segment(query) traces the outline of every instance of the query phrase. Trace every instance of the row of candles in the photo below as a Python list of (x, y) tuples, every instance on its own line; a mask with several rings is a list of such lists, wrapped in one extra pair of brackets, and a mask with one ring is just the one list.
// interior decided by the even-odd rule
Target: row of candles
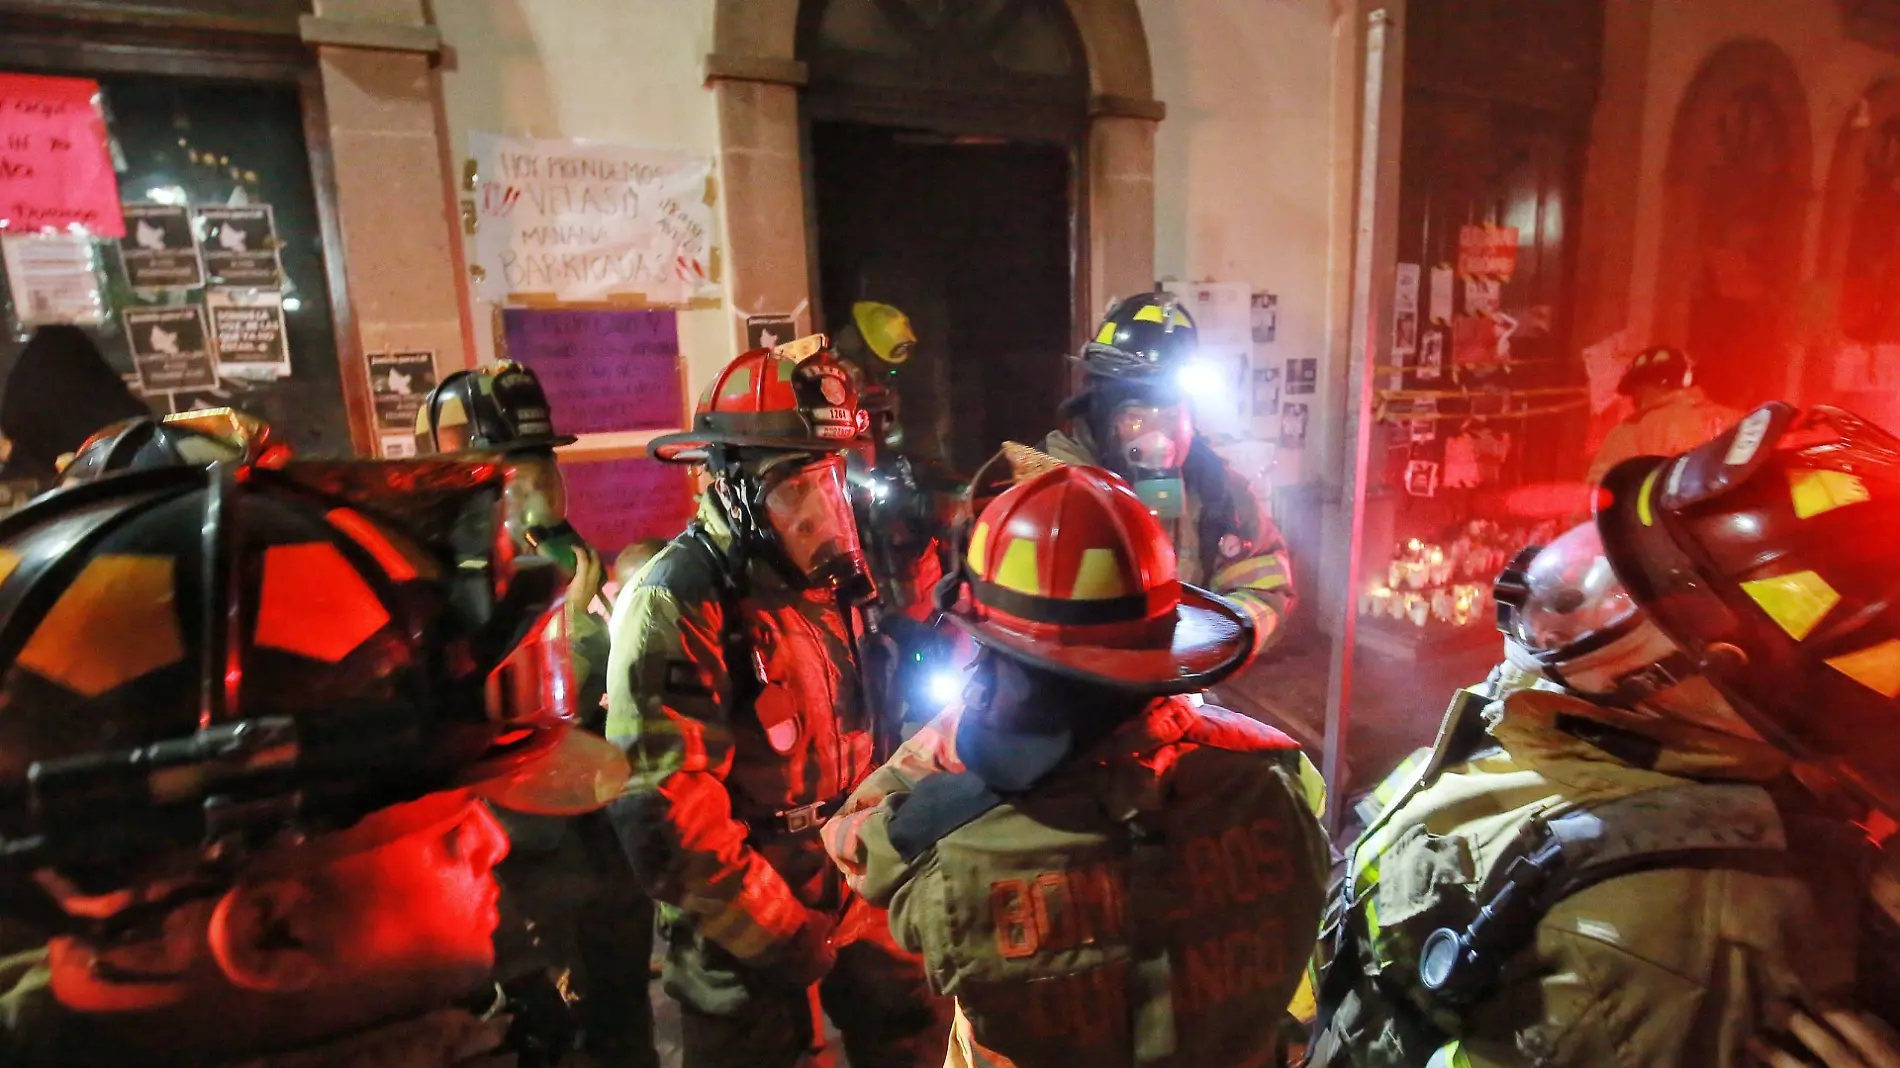
[(1489, 521), (1475, 520), (1467, 524), (1448, 545), (1411, 539), (1396, 551), (1383, 579), (1361, 593), (1358, 606), (1359, 615), (1409, 621), (1421, 628), (1434, 619), (1460, 627), (1488, 622), (1493, 618), (1492, 583), (1522, 546), (1547, 543), (1556, 531), (1549, 523), (1533, 529), (1508, 531)]
[(1427, 590), (1396, 590), (1385, 584), (1378, 584), (1359, 595), (1359, 615), (1376, 618), (1385, 617), (1397, 620), (1409, 620), (1416, 626), (1423, 628), (1428, 621), (1434, 619), (1460, 627), (1491, 620), (1492, 595), (1489, 587), (1473, 583), (1461, 583)]

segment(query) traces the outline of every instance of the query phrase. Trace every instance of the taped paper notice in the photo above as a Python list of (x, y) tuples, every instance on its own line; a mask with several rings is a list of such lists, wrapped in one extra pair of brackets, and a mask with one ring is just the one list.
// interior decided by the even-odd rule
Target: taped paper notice
[(18, 320), (25, 325), (58, 324), (98, 324), (104, 322), (104, 306), (91, 239), (83, 235), (28, 234), (1, 238), (7, 278)]

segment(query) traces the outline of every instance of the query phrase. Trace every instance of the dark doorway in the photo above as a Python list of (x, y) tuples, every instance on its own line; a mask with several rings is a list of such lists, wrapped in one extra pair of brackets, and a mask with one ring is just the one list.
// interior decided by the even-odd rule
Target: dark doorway
[(1055, 409), (1067, 390), (1071, 311), (1071, 164), (1066, 146), (989, 138), (961, 138), (851, 122), (817, 122), (812, 125), (811, 150), (823, 320), (835, 331), (851, 320), (853, 303), (869, 300), (892, 304), (909, 314), (919, 341), (914, 357), (891, 371), (901, 401), (906, 453), (938, 459), (967, 474), (992, 454), (1005, 438), (1034, 443), (1055, 423)]

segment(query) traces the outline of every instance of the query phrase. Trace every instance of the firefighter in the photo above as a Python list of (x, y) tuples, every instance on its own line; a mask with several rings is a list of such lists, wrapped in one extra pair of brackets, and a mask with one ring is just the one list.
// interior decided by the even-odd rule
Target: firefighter
[(491, 872), (509, 844), (481, 801), (552, 815), (598, 809), (625, 783), (624, 755), (576, 729), (563, 644), (561, 575), (549, 564), (495, 553), (502, 486), (487, 470), (458, 464), (291, 464), (280, 470), (172, 464), (85, 483), (47, 497), (0, 523), (0, 820), (0, 914), (31, 917), (53, 933), (43, 947), (0, 962), (0, 1062), (12, 1068), (103, 1068), (107, 1066), (544, 1064), (506, 1039), (512, 1011), (490, 982), (497, 887)]
[(1600, 483), (1611, 468), (1624, 461), (1640, 455), (1673, 456), (1689, 450), (1721, 433), (1735, 422), (1742, 413), (1709, 400), (1694, 383), (1693, 364), (1685, 351), (1667, 346), (1655, 346), (1638, 353), (1618, 383), (1617, 393), (1631, 404), (1631, 414), (1611, 430), (1591, 464), (1587, 480), (1592, 486)]
[(1195, 427), (1184, 377), (1196, 372), (1197, 334), (1192, 318), (1166, 293), (1146, 293), (1115, 303), (1079, 358), (1086, 374), (1083, 391), (1064, 402), (1059, 412), (1069, 425), (1048, 435), (1042, 450), (1064, 462), (1104, 466), (1125, 478), (1161, 521), (1176, 551), (1182, 576), (1240, 604), (1254, 623), (1255, 653), (1264, 651), (1280, 637), (1295, 602), (1290, 559), (1283, 539), (1245, 479), (1229, 468)]
[(970, 529), (959, 570), (944, 583), (943, 601), (981, 647), (962, 702), (918, 734), (859, 789), (825, 831), (826, 846), (858, 892), (873, 902), (891, 902), (891, 924), (906, 947), (923, 954), (934, 985), (957, 999), (950, 1065), (1271, 1065), (1278, 1042), (1277, 1019), (1300, 977), (1324, 896), (1327, 849), (1316, 815), (1324, 790), (1293, 742), (1265, 725), (1186, 698), (1239, 669), (1252, 655), (1251, 621), (1240, 608), (1176, 578), (1174, 553), (1151, 510), (1117, 476), (1100, 468), (1059, 465), (1021, 482), (993, 500)]
[(917, 341), (907, 316), (893, 305), (859, 301), (834, 350), (850, 375), (869, 424), (858, 448), (846, 455), (853, 505), (877, 597), (864, 608), (863, 671), (880, 727), (880, 759), (942, 710), (955, 691), (944, 693), (962, 647), (934, 608), (933, 591), (942, 574), (947, 535), (964, 481), (937, 463), (902, 451), (904, 435), (895, 380), (899, 366), (910, 359)]
[(709, 483), (692, 524), (653, 559), (618, 599), (612, 623), (608, 735), (628, 749), (635, 772), (628, 794), (610, 812), (632, 865), (661, 907), (665, 990), (680, 1003), (686, 1068), (791, 1066), (820, 1045), (817, 1005), (839, 1026), (853, 1068), (937, 1064), (948, 1032), (947, 1008), (929, 992), (918, 960), (893, 946), (884, 912), (849, 893), (819, 844), (818, 829), (873, 766), (871, 725), (853, 658), (857, 601), (868, 589), (842, 459), (866, 425), (845, 370), (822, 348), (822, 336), (743, 354), (721, 371), (700, 400), (691, 430), (652, 441), (652, 455), (665, 462), (703, 464)]
[(1900, 575), (1881, 536), (1900, 516), (1900, 441), (1844, 411), (1768, 404), (1713, 441), (1677, 458), (1637, 457), (1611, 470), (1596, 519), (1526, 553), (1500, 578), (1497, 592), (1508, 657), (1494, 689), (1460, 694), (1430, 755), (1353, 848), (1323, 936), (1314, 1065), (1748, 1065), (1793, 1015), (1860, 1005), (1892, 963), (1869, 959), (1861, 931), (1867, 916), (1868, 811), (1899, 812)]
[[(509, 916), (499, 940), (504, 976), (513, 980), (545, 968), (562, 991), (578, 997), (584, 1047), (606, 1068), (657, 1068), (650, 995), (654, 910), (630, 874), (604, 816), (594, 815), (574, 822), (503, 816), (517, 849), (502, 869)], [(417, 412), (418, 451), (503, 460), (509, 505), (507, 529), (516, 550), (554, 560), (570, 577), (566, 605), (582, 723), (593, 732), (603, 731), (608, 645), (602, 588), (605, 576), (598, 555), (567, 521), (564, 482), (553, 450), (577, 439), (556, 432), (549, 400), (532, 369), (511, 361), (499, 361), (450, 375), (428, 394)]]

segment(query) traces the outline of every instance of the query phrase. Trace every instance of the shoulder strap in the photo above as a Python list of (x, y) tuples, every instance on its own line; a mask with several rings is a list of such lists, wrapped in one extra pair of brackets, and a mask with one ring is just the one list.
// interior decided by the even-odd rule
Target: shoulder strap
[(735, 708), (750, 708), (761, 682), (752, 661), (753, 646), (741, 613), (742, 576), (735, 576), (730, 559), (716, 547), (704, 526), (696, 519), (657, 557), (641, 576), (641, 586), (665, 588), (680, 597), (696, 600), (707, 598), (717, 599), (721, 608), (721, 650), (728, 676), (732, 681)]
[(1003, 799), (972, 772), (934, 774), (922, 780), (893, 814), (887, 826), (890, 841), (903, 861), (908, 864), (937, 844), (941, 839), (1000, 805)]
[(1418, 968), (1423, 987), (1452, 1003), (1469, 1001), (1496, 980), (1504, 964), (1528, 943), (1541, 919), (1562, 900), (1600, 883), (1636, 872), (1685, 867), (1746, 870), (1784, 870), (1788, 845), (1781, 816), (1767, 790), (1751, 785), (1697, 783), (1651, 790), (1596, 805), (1575, 808), (1532, 824), (1518, 857), (1510, 863), (1470, 923), (1461, 930), (1441, 927), (1425, 939)]

